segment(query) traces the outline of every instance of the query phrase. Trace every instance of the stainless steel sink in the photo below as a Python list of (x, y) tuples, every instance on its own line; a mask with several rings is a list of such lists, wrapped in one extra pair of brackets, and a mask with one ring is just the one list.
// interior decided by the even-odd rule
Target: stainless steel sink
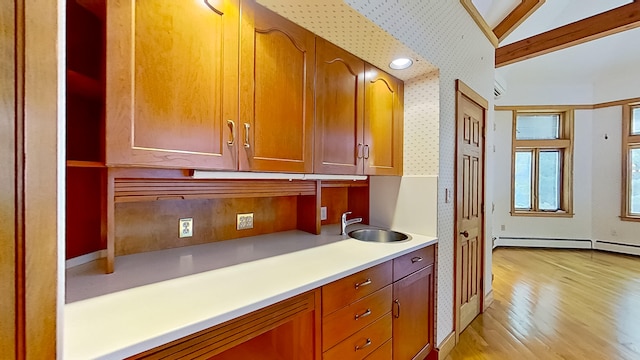
[(349, 232), (348, 235), (352, 238), (363, 241), (376, 242), (386, 243), (408, 241), (412, 237), (406, 234), (390, 230), (378, 229), (360, 229)]

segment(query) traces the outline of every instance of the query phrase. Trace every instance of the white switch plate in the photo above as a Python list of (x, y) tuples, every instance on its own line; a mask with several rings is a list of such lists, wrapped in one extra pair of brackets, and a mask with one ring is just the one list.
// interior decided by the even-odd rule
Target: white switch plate
[(327, 207), (321, 207), (320, 221), (321, 220), (327, 220)]
[(179, 219), (179, 238), (192, 237), (193, 235), (193, 218), (181, 218), (183, 219)]
[(237, 230), (253, 229), (253, 213), (245, 213), (243, 214), (237, 214)]

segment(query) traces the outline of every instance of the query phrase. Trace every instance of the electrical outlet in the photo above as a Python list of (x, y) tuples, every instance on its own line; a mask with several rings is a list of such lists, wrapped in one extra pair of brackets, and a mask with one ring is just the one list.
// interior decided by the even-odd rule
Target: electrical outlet
[(327, 220), (327, 207), (321, 207), (320, 218), (320, 220)]
[(179, 238), (192, 237), (193, 235), (193, 218), (181, 218), (183, 219), (179, 219)]
[(237, 214), (237, 230), (253, 229), (253, 213), (245, 213), (243, 214)]
[(500, 227), (501, 231), (505, 231), (506, 229), (506, 227), (503, 223)]

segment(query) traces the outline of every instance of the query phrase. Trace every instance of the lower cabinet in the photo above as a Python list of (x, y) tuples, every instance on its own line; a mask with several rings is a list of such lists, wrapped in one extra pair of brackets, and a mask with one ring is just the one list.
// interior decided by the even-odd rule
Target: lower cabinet
[(200, 359), (223, 360), (254, 359), (277, 360), (312, 360), (320, 358), (320, 352), (318, 336), (320, 329), (319, 307), (320, 303), (320, 289), (315, 289), (245, 315), (133, 356), (127, 359)]
[(130, 359), (211, 359), (216, 360), (249, 359), (298, 360), (424, 360), (432, 350), (434, 338), (434, 281), (435, 244), (412, 252), (335, 281), (315, 290), (299, 295), (137, 355)]
[(419, 359), (423, 359), (432, 350), (433, 338), (433, 302), (432, 298), (434, 279), (434, 265), (432, 264), (400, 280), (396, 281), (393, 285), (394, 308), (393, 313), (393, 359), (413, 359), (417, 354)]
[(435, 245), (420, 249), (326, 285), (322, 289), (322, 334), (323, 360), (345, 359), (350, 360), (371, 359), (402, 360), (425, 359), (433, 349), (434, 333), (434, 283)]

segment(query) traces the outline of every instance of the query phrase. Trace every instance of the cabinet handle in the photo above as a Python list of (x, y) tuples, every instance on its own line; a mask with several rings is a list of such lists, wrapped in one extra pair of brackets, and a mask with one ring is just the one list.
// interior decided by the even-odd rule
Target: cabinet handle
[(369, 149), (369, 145), (365, 145), (364, 148), (364, 159), (369, 159), (370, 152)]
[(245, 133), (244, 147), (246, 148), (250, 148), (250, 142), (249, 144), (250, 139), (249, 138), (250, 124), (248, 123), (244, 123)]
[(366, 317), (372, 314), (372, 311), (369, 309), (367, 309), (364, 313), (360, 314), (356, 314), (355, 316), (355, 320), (360, 320), (358, 319)]
[(399, 318), (400, 316), (400, 303), (398, 299), (397, 299), (395, 300), (394, 301), (394, 302), (397, 306), (397, 315), (396, 313), (395, 318)]
[(367, 338), (365, 344), (361, 346), (357, 346), (355, 347), (355, 351), (361, 350), (373, 344), (370, 338)]
[(423, 258), (421, 257), (413, 257), (411, 260), (412, 263), (415, 263), (423, 261)]
[(228, 146), (233, 146), (235, 142), (236, 132), (236, 127), (235, 122), (231, 120), (227, 120), (228, 125), (230, 126), (231, 132), (231, 140), (230, 140), (227, 142)]
[(358, 145), (357, 152), (357, 157), (358, 159), (362, 159), (364, 157), (363, 152), (363, 144), (359, 143)]
[(373, 281), (369, 278), (363, 282), (355, 284), (355, 288), (356, 290), (363, 286), (370, 285), (372, 282)]

